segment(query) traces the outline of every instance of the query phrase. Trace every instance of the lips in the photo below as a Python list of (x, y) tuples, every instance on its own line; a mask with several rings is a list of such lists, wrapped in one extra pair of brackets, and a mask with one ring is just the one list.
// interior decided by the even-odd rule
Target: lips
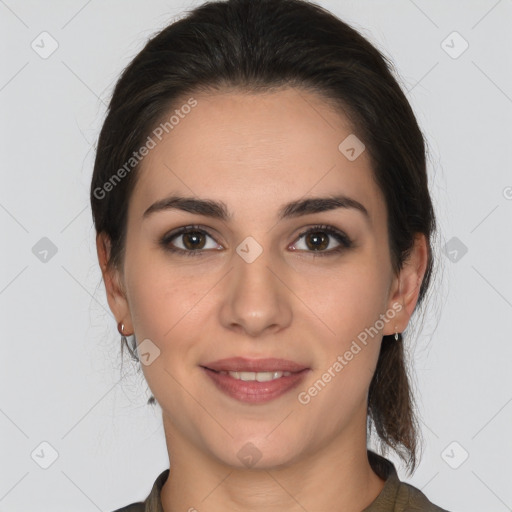
[(305, 369), (301, 371), (285, 374), (272, 380), (260, 382), (256, 380), (245, 381), (234, 378), (228, 373), (213, 370), (202, 367), (202, 370), (219, 391), (231, 398), (243, 403), (255, 405), (267, 403), (289, 393), (303, 383), (309, 370)]
[(233, 357), (210, 362), (200, 366), (218, 372), (222, 371), (243, 372), (272, 372), (279, 371), (296, 373), (307, 369), (307, 366), (288, 360), (275, 358), (253, 359), (249, 359), (241, 357)]

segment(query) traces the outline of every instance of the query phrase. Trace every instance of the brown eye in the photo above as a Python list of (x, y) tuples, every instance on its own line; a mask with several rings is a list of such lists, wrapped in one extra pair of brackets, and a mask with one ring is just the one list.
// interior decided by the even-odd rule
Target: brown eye
[[(204, 230), (195, 226), (189, 226), (187, 227), (178, 229), (166, 235), (161, 239), (160, 243), (163, 248), (170, 252), (191, 256), (202, 255), (209, 249), (214, 249), (219, 250), (220, 246), (216, 244), (212, 236)], [(208, 239), (212, 240), (210, 243)]]
[(183, 244), (186, 248), (191, 250), (198, 249), (202, 249), (205, 244), (205, 237), (201, 232), (197, 231), (191, 231), (181, 235), (183, 240)]
[(329, 245), (329, 236), (323, 232), (319, 231), (312, 231), (307, 234), (305, 238), (307, 247), (313, 250), (321, 250), (326, 249)]
[[(305, 247), (306, 248), (299, 248), (301, 252), (311, 253), (315, 256), (324, 256), (337, 254), (349, 248), (353, 247), (353, 243), (349, 237), (346, 234), (331, 226), (319, 225), (320, 226), (315, 226), (301, 233), (298, 239), (300, 243), (303, 238)], [(333, 240), (339, 244), (329, 248), (332, 240)]]

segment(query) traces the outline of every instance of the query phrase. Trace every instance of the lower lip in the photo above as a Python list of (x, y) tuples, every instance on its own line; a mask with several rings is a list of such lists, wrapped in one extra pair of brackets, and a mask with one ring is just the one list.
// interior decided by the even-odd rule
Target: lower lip
[(269, 381), (264, 382), (252, 381), (245, 381), (233, 378), (228, 374), (224, 374), (202, 367), (202, 368), (212, 380), (219, 390), (237, 400), (247, 403), (263, 403), (268, 402), (277, 398), (292, 390), (302, 382), (309, 370), (305, 369), (301, 371)]

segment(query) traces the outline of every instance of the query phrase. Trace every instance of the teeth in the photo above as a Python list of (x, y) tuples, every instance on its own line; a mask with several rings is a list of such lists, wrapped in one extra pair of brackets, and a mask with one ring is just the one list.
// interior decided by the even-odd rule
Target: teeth
[(264, 382), (274, 380), (282, 377), (291, 375), (291, 372), (284, 371), (266, 372), (246, 372), (222, 371), (219, 373), (228, 374), (233, 378), (238, 380), (249, 381), (253, 381)]

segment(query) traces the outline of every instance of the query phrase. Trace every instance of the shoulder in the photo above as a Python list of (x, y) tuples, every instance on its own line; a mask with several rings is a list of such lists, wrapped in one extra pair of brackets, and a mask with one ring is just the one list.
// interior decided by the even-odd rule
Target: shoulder
[(370, 506), (366, 508), (363, 512), (449, 512), (434, 504), (426, 497), (424, 493), (412, 485), (400, 480), (392, 462), (385, 458), (369, 450), (368, 454), (369, 460), (373, 470), (385, 481), (384, 487), (379, 495)]
[(396, 500), (396, 504), (399, 510), (403, 510), (405, 512), (449, 512), (434, 504), (417, 488), (405, 482), (400, 482), (397, 491)]
[(150, 493), (144, 501), (145, 502), (135, 502), (112, 512), (162, 512), (162, 508), (161, 504), (160, 495), (162, 488), (168, 477), (170, 470), (166, 469), (160, 473), (154, 482)]

